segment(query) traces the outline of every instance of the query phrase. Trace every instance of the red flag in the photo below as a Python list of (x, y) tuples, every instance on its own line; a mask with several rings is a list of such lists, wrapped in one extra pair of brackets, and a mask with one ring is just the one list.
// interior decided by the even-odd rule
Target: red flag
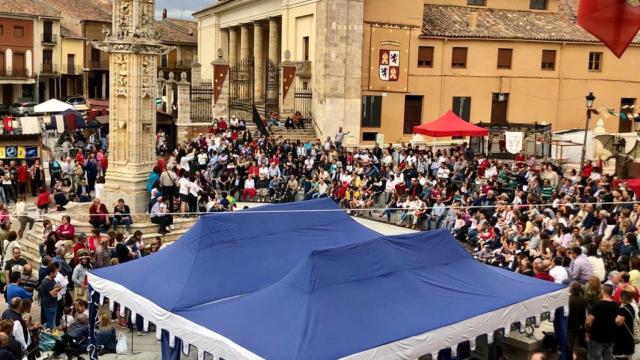
[(580, 2), (577, 21), (580, 26), (602, 41), (616, 56), (621, 57), (640, 29), (640, 4), (635, 0), (581, 0)]

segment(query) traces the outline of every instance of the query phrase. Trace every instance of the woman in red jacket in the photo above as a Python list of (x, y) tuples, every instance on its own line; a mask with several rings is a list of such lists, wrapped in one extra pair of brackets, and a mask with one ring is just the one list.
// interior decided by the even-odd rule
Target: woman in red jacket
[(46, 213), (48, 213), (48, 209), (51, 201), (51, 194), (47, 191), (45, 187), (40, 187), (39, 192), (36, 198), (36, 206), (38, 210), (39, 214)]
[(29, 178), (29, 169), (28, 169), (26, 161), (23, 160), (20, 166), (18, 167), (17, 172), (18, 191), (19, 195), (27, 194), (26, 193), (27, 185)]
[(89, 210), (90, 219), (89, 222), (94, 228), (103, 231), (107, 231), (109, 227), (110, 223), (109, 213), (105, 205), (101, 203), (100, 198), (95, 198), (92, 205)]

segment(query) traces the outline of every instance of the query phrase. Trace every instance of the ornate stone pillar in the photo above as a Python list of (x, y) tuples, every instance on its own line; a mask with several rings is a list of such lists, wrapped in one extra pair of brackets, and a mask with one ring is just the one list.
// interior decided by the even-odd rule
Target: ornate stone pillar
[(202, 81), (201, 76), (201, 65), (198, 61), (197, 57), (195, 57), (191, 65), (191, 83), (194, 85), (200, 85)]
[(213, 70), (213, 85), (214, 89), (213, 110), (213, 117), (218, 118), (222, 117), (227, 119), (229, 112), (228, 104), (229, 94), (229, 86), (228, 82), (229, 70), (229, 64), (223, 57), (223, 53), (222, 49), (218, 49), (218, 54), (217, 59), (212, 62)]
[(168, 80), (165, 81), (165, 86), (166, 108), (166, 112), (170, 114), (173, 114), (174, 101), (174, 84), (176, 84), (176, 81), (174, 79), (174, 73), (170, 72), (168, 76)]
[(190, 89), (190, 84), (187, 80), (187, 75), (185, 71), (180, 74), (181, 79), (177, 84), (177, 103), (178, 113), (176, 126), (177, 128), (177, 143), (181, 143), (189, 138), (189, 132), (191, 121), (191, 112)]
[(293, 116), (295, 109), (295, 89), (293, 89), (296, 72), (296, 64), (290, 61), (290, 50), (285, 50), (285, 60), (280, 63), (280, 81), (281, 87), (279, 104), (281, 117), (286, 119), (286, 117)]
[[(160, 55), (167, 53), (171, 48), (160, 43), (155, 36), (154, 23), (155, 6), (153, 1), (141, 0), (113, 0), (113, 21), (111, 31), (107, 32), (104, 41), (94, 42), (93, 46), (107, 53), (109, 57), (110, 118), (109, 133), (109, 168), (106, 174), (105, 195), (103, 200), (109, 209), (113, 207), (118, 198), (123, 198), (134, 214), (144, 214), (148, 209), (148, 194), (146, 190), (147, 179), (156, 161), (156, 112), (155, 99), (158, 85), (157, 74), (157, 61)], [(140, 221), (148, 221), (147, 217), (133, 216)]]
[[(107, 97), (107, 73), (105, 72), (103, 72), (101, 76), (102, 81), (101, 92), (101, 97), (102, 99), (106, 99)], [(43, 98), (42, 100), (44, 100)]]
[(280, 45), (280, 34), (279, 23), (274, 17), (269, 20), (269, 45), (268, 56), (270, 60), (277, 64), (278, 64), (280, 56), (279, 57)]
[(238, 44), (238, 33), (237, 28), (230, 28), (228, 29), (229, 35), (229, 59), (228, 59), (230, 64), (236, 64), (238, 60), (237, 48)]
[(264, 98), (265, 62), (263, 58), (263, 52), (262, 48), (263, 40), (263, 28), (261, 22), (254, 22), (254, 35), (253, 39), (254, 57), (254, 97), (259, 103)]

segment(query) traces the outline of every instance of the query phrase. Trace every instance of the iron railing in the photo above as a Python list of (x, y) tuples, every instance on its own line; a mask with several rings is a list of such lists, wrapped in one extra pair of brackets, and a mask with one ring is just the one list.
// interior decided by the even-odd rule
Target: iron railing
[(90, 63), (90, 67), (93, 69), (104, 70), (108, 70), (109, 68), (109, 61), (107, 60), (92, 60)]
[(213, 103), (214, 89), (212, 84), (201, 84), (196, 86), (191, 86), (190, 94), (191, 104), (191, 121), (195, 123), (210, 123), (212, 120)]
[(43, 74), (54, 74), (58, 73), (58, 66), (57, 64), (43, 63), (40, 68), (41, 69), (40, 73)]
[(58, 39), (56, 34), (47, 33), (43, 33), (42, 36), (42, 43), (45, 44), (56, 44), (58, 43)]
[(70, 64), (63, 64), (62, 69), (65, 70), (67, 75), (78, 75), (82, 74), (84, 68), (80, 65)]

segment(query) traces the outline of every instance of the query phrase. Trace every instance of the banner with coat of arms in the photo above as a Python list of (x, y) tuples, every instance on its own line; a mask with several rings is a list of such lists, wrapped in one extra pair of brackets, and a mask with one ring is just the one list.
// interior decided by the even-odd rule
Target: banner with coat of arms
[(524, 134), (523, 132), (505, 132), (505, 136), (506, 148), (509, 153), (516, 154), (523, 150), (523, 146)]
[(381, 49), (379, 53), (379, 76), (380, 80), (385, 81), (398, 81), (400, 74), (400, 51), (396, 50), (387, 50)]

